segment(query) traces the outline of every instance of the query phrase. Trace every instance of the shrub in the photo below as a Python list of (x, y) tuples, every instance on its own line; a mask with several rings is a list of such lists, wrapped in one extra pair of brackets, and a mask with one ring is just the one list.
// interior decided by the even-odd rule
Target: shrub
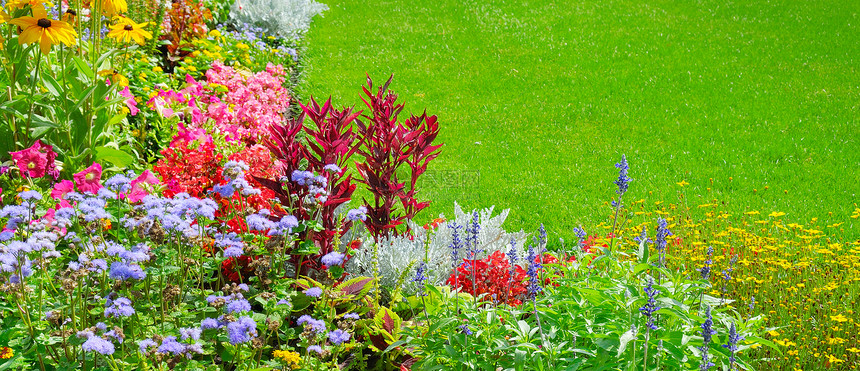
[(313, 17), (328, 9), (326, 5), (310, 0), (237, 0), (230, 9), (230, 20), (236, 24), (252, 24), (263, 28), (268, 35), (275, 35), (283, 37), (295, 37), (305, 32), (308, 28)]

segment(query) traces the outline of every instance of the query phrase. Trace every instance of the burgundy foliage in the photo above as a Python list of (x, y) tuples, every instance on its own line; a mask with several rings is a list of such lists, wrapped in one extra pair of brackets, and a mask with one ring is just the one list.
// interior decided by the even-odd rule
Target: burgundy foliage
[[(271, 135), (265, 143), (277, 161), (282, 174), (288, 177), (296, 170), (305, 170), (320, 174), (326, 177), (329, 187), (329, 194), (321, 209), (322, 230), (302, 232), (320, 248), (320, 255), (324, 255), (332, 250), (334, 237), (338, 231), (336, 208), (349, 200), (356, 187), (352, 180), (352, 176), (344, 172), (334, 173), (324, 170), (325, 165), (335, 164), (342, 168), (346, 167), (346, 161), (357, 149), (361, 142), (351, 128), (352, 123), (358, 115), (348, 108), (341, 111), (332, 108), (330, 100), (325, 102), (321, 107), (313, 98), (307, 106), (301, 104), (302, 112), (297, 118), (286, 120), (282, 125), (272, 125)], [(274, 191), (281, 204), (290, 208), (290, 212), (300, 220), (308, 220), (314, 218), (311, 214), (314, 210), (303, 202), (309, 194), (306, 187), (290, 181), (283, 182), (263, 179), (257, 179), (261, 184)], [(318, 269), (317, 264), (318, 259), (315, 257), (306, 261), (310, 268)], [(346, 222), (343, 226), (345, 231), (351, 226)]]
[[(402, 123), (398, 123), (398, 117), (404, 106), (396, 103), (397, 96), (388, 90), (391, 78), (373, 94), (372, 80), (368, 77), (367, 82), (362, 99), (369, 109), (371, 113), (362, 115), (362, 119), (357, 119), (358, 134), (364, 144), (357, 153), (363, 157), (364, 162), (357, 162), (356, 166), (360, 177), (359, 181), (367, 186), (374, 198), (372, 203), (365, 200), (365, 205), (368, 210), (365, 225), (375, 239), (392, 234), (398, 234), (397, 227), (429, 205), (429, 202), (419, 202), (416, 196), (417, 191), (416, 184), (418, 179), (425, 171), (429, 162), (438, 156), (441, 145), (432, 145), (439, 131), (436, 115), (428, 116), (425, 111), (420, 117), (412, 115)], [(409, 169), (409, 179), (400, 179), (397, 171), (405, 166)]]

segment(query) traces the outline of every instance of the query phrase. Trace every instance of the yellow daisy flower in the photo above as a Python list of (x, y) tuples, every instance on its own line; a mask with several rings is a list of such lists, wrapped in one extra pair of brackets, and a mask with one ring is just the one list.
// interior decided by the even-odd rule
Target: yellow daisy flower
[(126, 0), (103, 0), (102, 5), (103, 14), (108, 17), (112, 17), (121, 13), (124, 13), (128, 11), (128, 5)]
[(61, 21), (47, 19), (44, 11), (38, 12), (34, 8), (34, 14), (37, 17), (24, 16), (10, 20), (9, 23), (17, 26), (24, 30), (20, 33), (18, 41), (20, 45), (37, 42), (40, 44), (40, 48), (43, 54), (47, 55), (52, 46), (61, 42), (68, 46), (74, 45), (76, 41), (76, 34), (74, 30), (68, 23)]
[(148, 22), (139, 24), (127, 18), (119, 17), (119, 20), (116, 25), (112, 26), (110, 31), (106, 36), (117, 39), (117, 41), (127, 43), (133, 40), (140, 45), (144, 44), (146, 39), (152, 38), (152, 34), (150, 32), (143, 30), (143, 27), (149, 24)]

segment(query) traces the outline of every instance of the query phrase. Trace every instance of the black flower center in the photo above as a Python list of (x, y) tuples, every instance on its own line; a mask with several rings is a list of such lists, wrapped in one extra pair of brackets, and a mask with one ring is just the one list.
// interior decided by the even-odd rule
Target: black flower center
[(42, 18), (37, 21), (37, 25), (43, 28), (50, 28), (51, 26), (51, 21), (45, 18)]
[(125, 25), (123, 29), (126, 31), (131, 31), (133, 30), (133, 26), (126, 24), (128, 25)]
[(77, 15), (75, 10), (73, 9), (68, 9), (66, 12), (66, 13), (72, 15), (70, 16), (75, 16)]

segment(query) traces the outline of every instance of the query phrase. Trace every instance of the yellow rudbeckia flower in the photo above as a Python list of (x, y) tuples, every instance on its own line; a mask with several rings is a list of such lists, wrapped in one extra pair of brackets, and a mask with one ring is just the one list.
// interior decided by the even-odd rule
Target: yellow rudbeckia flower
[(120, 18), (116, 25), (112, 26), (110, 31), (106, 36), (114, 38), (121, 42), (127, 43), (133, 40), (138, 44), (143, 45), (146, 39), (152, 38), (152, 34), (150, 32), (143, 30), (143, 27), (149, 24), (149, 22), (138, 24), (128, 18), (120, 17)]
[(108, 17), (111, 17), (121, 13), (124, 13), (128, 11), (128, 5), (126, 0), (103, 0), (102, 5), (103, 14)]
[(45, 6), (51, 7), (54, 5), (49, 2), (44, 0), (11, 0), (6, 4), (6, 8), (10, 10), (25, 8), (28, 4), (34, 12), (45, 12)]
[(46, 14), (42, 12), (36, 12), (34, 8), (34, 14), (37, 17), (24, 16), (10, 20), (9, 23), (18, 26), (23, 30), (20, 34), (18, 40), (19, 44), (27, 44), (37, 42), (40, 44), (40, 48), (43, 54), (47, 55), (52, 46), (61, 42), (68, 46), (74, 45), (76, 41), (76, 34), (73, 28), (66, 22), (55, 20), (50, 20), (46, 18)]

